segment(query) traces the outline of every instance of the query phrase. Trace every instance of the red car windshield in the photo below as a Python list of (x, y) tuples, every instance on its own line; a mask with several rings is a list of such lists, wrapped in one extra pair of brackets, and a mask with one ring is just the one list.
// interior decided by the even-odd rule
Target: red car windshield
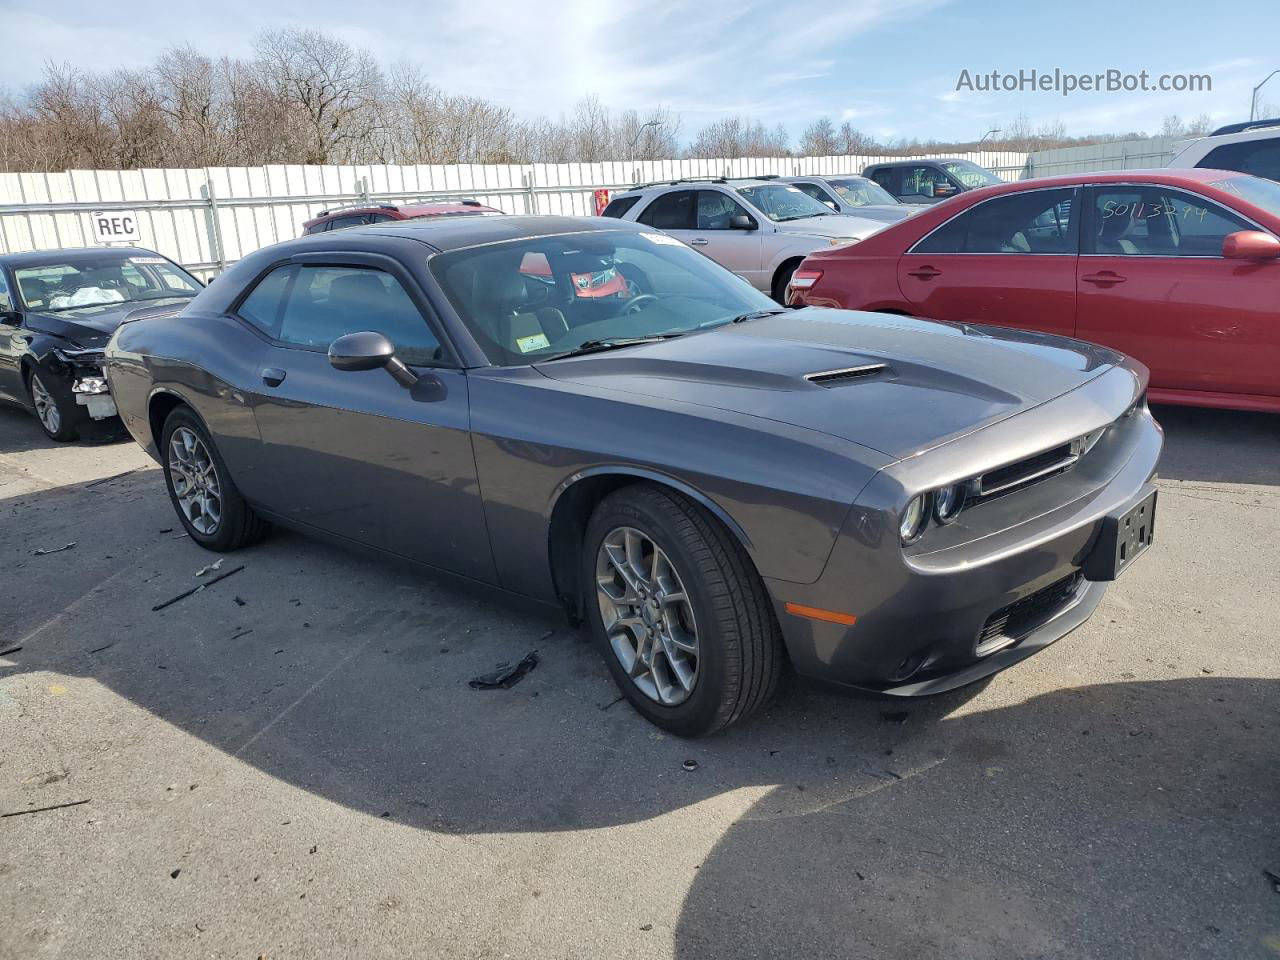
[(1221, 180), (1211, 181), (1209, 185), (1239, 197), (1275, 216), (1280, 217), (1280, 183), (1248, 175), (1229, 177)]

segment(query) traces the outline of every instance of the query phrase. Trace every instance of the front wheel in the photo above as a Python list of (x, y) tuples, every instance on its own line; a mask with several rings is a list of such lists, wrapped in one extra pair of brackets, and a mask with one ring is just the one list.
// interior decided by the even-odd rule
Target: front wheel
[(582, 557), (588, 625), (618, 686), (636, 710), (659, 727), (680, 736), (699, 736), (722, 729), (760, 708), (775, 691), (785, 660), (780, 633), (762, 583), (740, 544), (699, 505), (672, 491), (641, 484), (618, 490), (599, 503), (588, 524)]
[(200, 420), (190, 409), (180, 406), (170, 413), (163, 427), (160, 447), (166, 484), (172, 503), (186, 531), (195, 542), (208, 549), (220, 552), (232, 551), (261, 539), (270, 527), (242, 498), (212, 440)]
[(37, 419), (47, 436), (56, 442), (68, 442), (76, 439), (81, 425), (88, 419), (75, 400), (69, 385), (62, 382), (45, 371), (34, 369), (29, 374), (27, 386), (31, 403)]

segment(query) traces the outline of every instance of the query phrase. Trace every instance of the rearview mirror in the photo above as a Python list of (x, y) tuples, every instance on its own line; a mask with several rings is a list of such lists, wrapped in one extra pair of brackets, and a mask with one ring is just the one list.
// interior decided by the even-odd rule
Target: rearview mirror
[(730, 229), (749, 230), (753, 230), (757, 229), (758, 225), (754, 218), (748, 215), (741, 214), (731, 217), (729, 223)]
[(1268, 233), (1257, 230), (1249, 230), (1232, 233), (1226, 236), (1223, 242), (1223, 257), (1231, 259), (1266, 260), (1280, 258), (1280, 240)]
[(394, 345), (383, 334), (373, 331), (362, 331), (345, 335), (332, 342), (328, 351), (329, 361), (335, 369), (343, 371), (365, 371), (383, 368), (403, 387), (412, 387), (418, 380), (416, 375), (396, 357)]

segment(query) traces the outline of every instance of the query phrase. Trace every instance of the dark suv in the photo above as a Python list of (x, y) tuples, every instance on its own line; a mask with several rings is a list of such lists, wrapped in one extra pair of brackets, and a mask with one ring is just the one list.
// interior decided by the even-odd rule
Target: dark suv
[(455, 216), (502, 215), (503, 211), (482, 204), (475, 200), (468, 199), (456, 201), (397, 205), (369, 205), (322, 211), (313, 219), (303, 223), (303, 234), (312, 234), (331, 230), (395, 220), (401, 220)]
[(864, 169), (863, 176), (873, 180), (900, 202), (912, 204), (932, 204), (971, 189), (998, 184), (1003, 182), (990, 171), (968, 160), (953, 159), (905, 160), (870, 165)]

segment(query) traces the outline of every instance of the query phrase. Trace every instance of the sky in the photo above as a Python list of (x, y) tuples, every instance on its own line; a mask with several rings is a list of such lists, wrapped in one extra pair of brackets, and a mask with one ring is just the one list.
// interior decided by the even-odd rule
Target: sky
[[(794, 5), (778, 0), (376, 0), (218, 0), (214, 4), (133, 0), (125, 7), (96, 0), (0, 0), (7, 50), (0, 62), (0, 87), (16, 94), (37, 78), (50, 59), (86, 69), (144, 66), (171, 45), (189, 44), (210, 55), (249, 55), (256, 32), (291, 24), (318, 28), (373, 50), (381, 60), (416, 62), (434, 84), (450, 92), (490, 98), (524, 117), (557, 117), (592, 92), (613, 109), (665, 107), (681, 116), (680, 139), (687, 142), (704, 123), (738, 114), (785, 125), (795, 138), (815, 116), (847, 121), (878, 138), (975, 139), (1025, 113), (1035, 125), (1061, 122), (1069, 134), (1158, 130), (1164, 116), (1209, 114), (1216, 124), (1248, 118), (1251, 87), (1280, 65), (1280, 4), (1273, 0), (1236, 0), (1216, 15), (1203, 2), (1098, 0), (834, 0)], [(955, 89), (964, 69), (971, 75), (1055, 69), (1073, 73), (1209, 74), (1211, 92), (988, 92)], [(1280, 75), (1261, 94), (1262, 101), (1280, 105)]]

